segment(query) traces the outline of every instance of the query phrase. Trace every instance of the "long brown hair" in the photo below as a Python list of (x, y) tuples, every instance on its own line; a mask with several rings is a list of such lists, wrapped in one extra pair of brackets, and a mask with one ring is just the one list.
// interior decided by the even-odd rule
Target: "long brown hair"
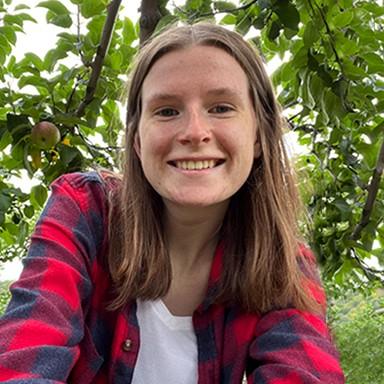
[(261, 156), (255, 160), (249, 177), (243, 186), (232, 198), (221, 229), (221, 237), (224, 242), (224, 267), (215, 299), (219, 302), (238, 305), (249, 312), (265, 312), (272, 309), (293, 306), (300, 309), (314, 309), (317, 305), (308, 292), (302, 267), (298, 257), (299, 249), (298, 243), (297, 216), (300, 204), (292, 172), (282, 140), (283, 126), (280, 110), (275, 98), (271, 84), (259, 55), (239, 34), (209, 23), (198, 23), (193, 25), (173, 27), (155, 37), (142, 47), (133, 70), (129, 86), (122, 182), (111, 195), (110, 202), (109, 233), (110, 251), (108, 257), (109, 270), (116, 290), (116, 296), (110, 307), (116, 310), (132, 298), (155, 299), (166, 295), (171, 283), (171, 265), (162, 229), (162, 199), (149, 184), (143, 173), (140, 162), (134, 150), (134, 141), (141, 114), (141, 94), (143, 81), (156, 61), (169, 52), (195, 45), (213, 46), (225, 50), (240, 64), (248, 78), (258, 125), (258, 137), (261, 147)]

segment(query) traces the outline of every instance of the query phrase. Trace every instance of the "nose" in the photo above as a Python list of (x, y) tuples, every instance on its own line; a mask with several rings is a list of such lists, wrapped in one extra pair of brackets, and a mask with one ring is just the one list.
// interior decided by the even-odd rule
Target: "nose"
[(188, 113), (182, 127), (179, 137), (179, 142), (184, 145), (198, 145), (204, 143), (208, 143), (211, 139), (211, 131), (209, 123), (202, 113), (198, 111), (193, 111)]

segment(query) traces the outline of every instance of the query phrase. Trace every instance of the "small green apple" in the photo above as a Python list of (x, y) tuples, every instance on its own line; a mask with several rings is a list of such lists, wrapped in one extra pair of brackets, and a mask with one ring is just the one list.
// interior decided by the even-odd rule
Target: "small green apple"
[(47, 121), (41, 121), (35, 125), (32, 129), (31, 134), (31, 142), (37, 147), (44, 150), (48, 150), (52, 148), (59, 142), (61, 137), (59, 129), (52, 123)]

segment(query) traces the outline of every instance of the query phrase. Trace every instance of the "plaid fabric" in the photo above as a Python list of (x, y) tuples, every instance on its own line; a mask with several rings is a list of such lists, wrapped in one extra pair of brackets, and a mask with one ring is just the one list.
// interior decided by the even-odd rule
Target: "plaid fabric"
[[(128, 303), (121, 311), (110, 312), (105, 309), (105, 303), (109, 301), (110, 282), (103, 260), (107, 246), (106, 233), (107, 207), (103, 183), (96, 173), (64, 175), (52, 185), (52, 194), (37, 224), (20, 279), (12, 285), (12, 299), (5, 314), (0, 320), (0, 382), (12, 384), (95, 383), (127, 384), (131, 382), (140, 343), (135, 302)], [(222, 249), (218, 247), (213, 263), (206, 300), (192, 315), (198, 344), (198, 384), (241, 383), (246, 372), (248, 383), (269, 384), (313, 384), (318, 383), (337, 384), (345, 382), (336, 351), (330, 340), (328, 330), (323, 318), (293, 309), (273, 311), (261, 317), (241, 312), (238, 308), (210, 304), (210, 295), (214, 290), (220, 275)]]

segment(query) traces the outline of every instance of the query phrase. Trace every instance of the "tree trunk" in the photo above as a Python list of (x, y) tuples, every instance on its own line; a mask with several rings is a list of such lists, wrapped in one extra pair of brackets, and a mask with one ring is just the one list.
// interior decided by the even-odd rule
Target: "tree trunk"
[(160, 9), (159, 0), (142, 0), (140, 8), (141, 13), (140, 22), (140, 44), (143, 44), (152, 34), (155, 29), (157, 24), (161, 18), (161, 14)]

